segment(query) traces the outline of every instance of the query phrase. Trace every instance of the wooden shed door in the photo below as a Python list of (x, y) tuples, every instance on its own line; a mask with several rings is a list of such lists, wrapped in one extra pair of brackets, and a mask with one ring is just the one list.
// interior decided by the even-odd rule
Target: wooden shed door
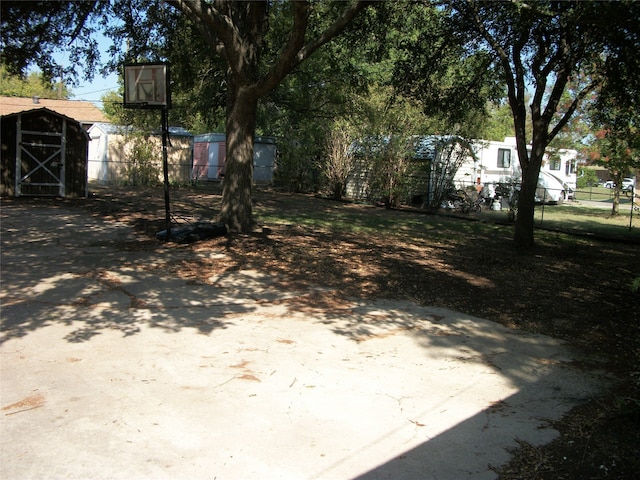
[(209, 144), (205, 142), (195, 142), (194, 145), (193, 162), (192, 175), (192, 179), (196, 180), (203, 179), (207, 179), (208, 149)]
[(218, 157), (216, 177), (218, 179), (223, 180), (225, 175), (226, 165), (226, 142), (220, 142), (218, 146)]
[(65, 196), (65, 155), (66, 119), (61, 118), (62, 124), (61, 132), (50, 132), (22, 130), (19, 117), (17, 129), (16, 188), (16, 195), (34, 195)]

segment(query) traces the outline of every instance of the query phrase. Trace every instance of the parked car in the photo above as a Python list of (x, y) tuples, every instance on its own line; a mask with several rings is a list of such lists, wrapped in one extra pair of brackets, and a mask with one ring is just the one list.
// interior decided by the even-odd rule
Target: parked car
[[(635, 188), (635, 179), (630, 177), (629, 177), (623, 179), (621, 189), (623, 191), (629, 191)], [(603, 186), (606, 188), (615, 188), (616, 184), (612, 180), (605, 182)]]
[(622, 189), (623, 191), (632, 190), (635, 188), (635, 179), (633, 178), (624, 178), (622, 182)]

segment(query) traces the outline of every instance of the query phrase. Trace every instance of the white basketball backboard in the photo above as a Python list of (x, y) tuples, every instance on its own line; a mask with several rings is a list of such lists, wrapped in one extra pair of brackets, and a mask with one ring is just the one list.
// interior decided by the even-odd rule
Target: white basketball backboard
[(140, 63), (138, 64), (128, 64), (124, 65), (124, 84), (125, 88), (124, 101), (124, 106), (130, 108), (170, 108), (169, 69), (167, 63)]

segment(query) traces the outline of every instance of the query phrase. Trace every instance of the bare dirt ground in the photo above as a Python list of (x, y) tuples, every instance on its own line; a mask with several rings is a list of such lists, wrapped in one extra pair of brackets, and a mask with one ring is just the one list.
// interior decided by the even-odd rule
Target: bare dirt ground
[[(225, 259), (195, 257), (170, 266), (173, 272), (197, 281), (250, 264), (252, 268), (276, 274), (285, 286), (322, 285), (341, 291), (345, 299), (319, 297), (300, 308), (332, 308), (348, 297), (406, 299), (425, 305), (445, 307), (495, 321), (512, 328), (552, 335), (607, 361), (612, 377), (620, 378), (620, 386), (606, 395), (576, 409), (555, 426), (562, 435), (550, 445), (540, 447), (523, 443), (513, 454), (512, 463), (496, 468), (502, 479), (623, 479), (640, 477), (640, 293), (630, 291), (631, 281), (640, 274), (640, 246), (545, 234), (537, 235), (537, 248), (527, 255), (513, 249), (511, 227), (505, 226), (478, 229), (468, 220), (336, 202), (309, 196), (261, 190), (255, 192), (255, 211), (260, 227), (252, 234), (215, 238), (176, 248), (226, 251)], [(130, 223), (140, 235), (140, 242), (126, 248), (157, 248), (156, 232), (164, 228), (164, 201), (161, 189), (130, 189), (95, 187), (89, 199), (55, 201), (87, 210), (95, 215)], [(220, 205), (220, 190), (210, 186), (172, 191), (172, 211), (196, 219), (213, 219)], [(308, 226), (301, 222), (268, 223), (269, 212), (287, 212), (287, 218), (315, 216), (329, 221), (346, 212), (369, 223), (376, 217), (387, 227), (366, 235)], [(390, 235), (388, 227), (398, 215), (410, 215), (421, 232), (397, 231)], [(52, 201), (33, 199), (7, 201)]]

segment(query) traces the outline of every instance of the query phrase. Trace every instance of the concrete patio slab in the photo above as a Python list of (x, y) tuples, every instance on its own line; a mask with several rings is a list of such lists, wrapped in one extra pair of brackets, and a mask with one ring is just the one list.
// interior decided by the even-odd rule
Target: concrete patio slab
[(165, 479), (495, 479), (491, 466), (506, 462), (517, 438), (536, 445), (548, 442), (558, 434), (549, 423), (599, 391), (608, 382), (604, 373), (577, 368), (579, 357), (559, 341), (549, 337), (515, 332), (493, 322), (453, 311), (388, 300), (369, 302), (352, 300), (330, 309), (317, 300), (334, 293), (326, 290), (285, 291), (275, 278), (248, 268), (197, 283), (170, 276), (149, 266), (194, 253), (184, 248), (150, 250), (120, 249), (119, 243), (137, 241), (128, 228), (58, 207), (55, 212), (43, 207), (25, 213), (23, 204), (2, 207), (2, 316), (0, 380), (0, 476), (9, 479), (46, 478)]

